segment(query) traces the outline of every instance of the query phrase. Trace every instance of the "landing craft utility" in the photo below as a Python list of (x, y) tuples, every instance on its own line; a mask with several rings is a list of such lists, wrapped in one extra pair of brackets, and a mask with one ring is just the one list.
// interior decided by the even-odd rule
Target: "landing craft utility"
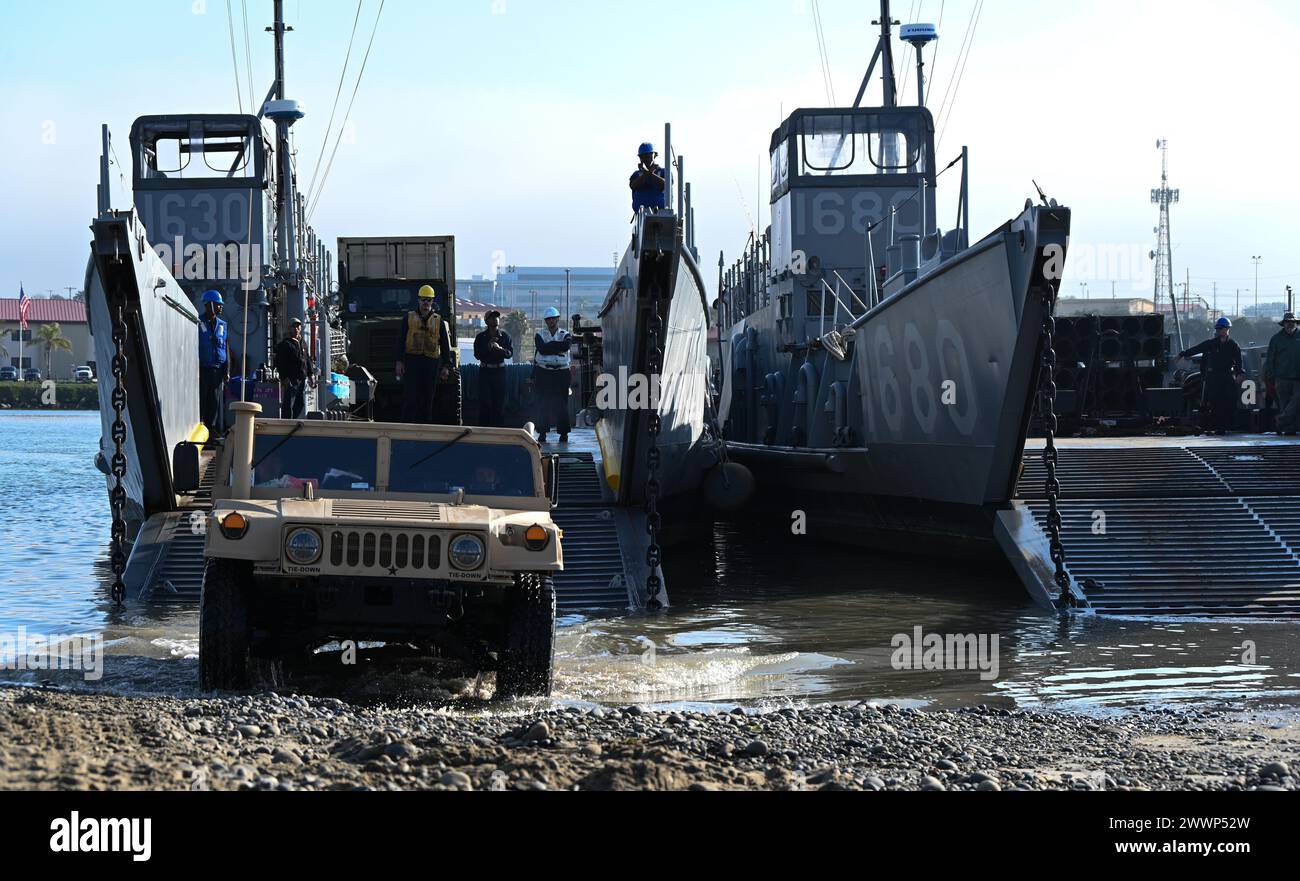
[[(916, 48), (918, 99), (913, 107), (898, 104), (889, 2), (881, 2), (879, 45), (852, 107), (794, 109), (773, 133), (770, 142), (772, 223), (731, 266), (719, 257), (718, 327), (723, 376), (716, 410), (729, 457), (750, 467), (757, 483), (757, 504), (773, 521), (787, 519), (792, 508), (806, 511), (811, 538), (926, 553), (995, 557), (994, 518), (1014, 494), (1025, 433), (1034, 405), (1046, 324), (1055, 303), (1070, 229), (1071, 210), (1043, 197), (979, 241), (970, 241), (967, 150), (939, 155), (933, 117), (925, 105), (921, 64), (925, 47), (938, 38), (930, 25), (904, 25), (901, 37)], [(961, 170), (959, 212), (955, 228), (941, 229), (935, 199), (941, 174)], [(883, 103), (873, 108), (860, 103), (879, 61), (883, 75)]]

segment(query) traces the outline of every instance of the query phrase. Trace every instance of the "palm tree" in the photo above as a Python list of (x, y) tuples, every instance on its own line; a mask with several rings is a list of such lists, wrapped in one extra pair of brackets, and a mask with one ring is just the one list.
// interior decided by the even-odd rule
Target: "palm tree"
[(48, 324), (41, 325), (35, 336), (36, 344), (44, 346), (45, 352), (45, 378), (50, 378), (52, 352), (57, 349), (71, 352), (73, 347), (71, 341), (62, 335), (60, 325), (56, 322)]
[(521, 310), (513, 310), (504, 316), (501, 323), (502, 328), (510, 336), (514, 343), (514, 354), (513, 359), (515, 363), (522, 363), (524, 358), (524, 350), (529, 322), (527, 314)]

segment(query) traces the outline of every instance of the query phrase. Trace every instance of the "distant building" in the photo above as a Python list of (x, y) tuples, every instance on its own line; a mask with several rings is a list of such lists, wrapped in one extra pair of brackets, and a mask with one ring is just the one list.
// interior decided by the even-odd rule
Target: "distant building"
[[(1195, 296), (1187, 299), (1180, 299), (1178, 303), (1178, 313), (1180, 320), (1189, 321), (1204, 321), (1213, 322), (1223, 314), (1202, 298)], [(1160, 314), (1169, 315), (1173, 312), (1170, 304), (1162, 302), (1158, 305), (1157, 310)]]
[(504, 315), (507, 310), (502, 307), (491, 302), (483, 302), (460, 297), (456, 299), (456, 313), (459, 323), (480, 327), (484, 327), (484, 317), (488, 311), (498, 311)]
[(1093, 299), (1060, 297), (1057, 302), (1056, 315), (1062, 317), (1074, 317), (1090, 315), (1141, 315), (1154, 313), (1156, 309), (1153, 300), (1145, 298), (1097, 298)]
[[(566, 267), (509, 266), (498, 272), (495, 282), (495, 300), (504, 307), (503, 312), (516, 309), (523, 311), (535, 320), (547, 307), (555, 307), (565, 314)], [(615, 270), (611, 267), (570, 267), (569, 313), (581, 313), (585, 319), (593, 319), (614, 280)]]
[(493, 302), (495, 298), (495, 280), (485, 278), (481, 275), (475, 275), (468, 279), (456, 279), (456, 290), (457, 296), (471, 301), (486, 302)]
[(1269, 319), (1279, 319), (1287, 311), (1287, 304), (1283, 302), (1271, 302), (1267, 303), (1261, 303), (1257, 306), (1253, 304), (1242, 308), (1243, 317)]
[(72, 351), (54, 350), (51, 354), (49, 374), (46, 378), (69, 380), (73, 378), (73, 367), (87, 364), (94, 356), (85, 307), (81, 302), (65, 299), (31, 299), (28, 314), (28, 328), (22, 332), (22, 360), (19, 364), (20, 327), (19, 314), (19, 300), (15, 298), (0, 298), (0, 345), (4, 350), (0, 355), (0, 363), (24, 369), (34, 367), (46, 374), (45, 348), (38, 341), (39, 328), (44, 324), (58, 323), (62, 335), (72, 343)]

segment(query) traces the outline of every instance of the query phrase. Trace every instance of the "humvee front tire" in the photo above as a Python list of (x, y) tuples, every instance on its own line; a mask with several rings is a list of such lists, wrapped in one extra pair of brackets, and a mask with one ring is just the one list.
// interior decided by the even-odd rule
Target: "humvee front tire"
[(507, 604), (507, 630), (505, 651), (501, 653), (497, 679), (496, 697), (501, 698), (550, 696), (553, 685), (554, 642), (556, 610), (556, 601), (553, 581), (550, 575), (541, 573), (519, 573)]
[(252, 644), (252, 618), (246, 591), (252, 579), (252, 563), (245, 561), (210, 559), (205, 568), (200, 607), (200, 631), (199, 676), (201, 690), (237, 690), (249, 687), (253, 673)]

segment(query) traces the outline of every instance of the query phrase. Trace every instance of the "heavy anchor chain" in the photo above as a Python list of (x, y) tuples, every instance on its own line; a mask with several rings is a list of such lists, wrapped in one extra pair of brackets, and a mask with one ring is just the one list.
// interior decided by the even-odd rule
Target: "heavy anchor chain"
[(123, 416), (127, 402), (125, 379), (128, 365), (124, 351), (127, 331), (122, 305), (117, 304), (112, 325), (112, 338), (116, 349), (110, 364), (115, 384), (110, 397), (114, 415), (110, 436), (115, 448), (109, 464), (115, 484), (109, 494), (112, 514), (110, 559), (114, 580), (111, 590), (112, 601), (120, 607), (124, 602), (126, 592), (123, 576), (126, 566), (126, 524), (124, 514), (126, 494), (123, 484), (127, 469), (127, 460), (124, 450), (127, 437), (127, 429)]
[(1043, 318), (1041, 337), (1043, 355), (1040, 371), (1040, 414), (1043, 424), (1045, 439), (1043, 458), (1046, 471), (1045, 493), (1048, 501), (1048, 513), (1047, 518), (1050, 556), (1054, 566), (1054, 580), (1058, 593), (1055, 603), (1060, 610), (1074, 608), (1077, 604), (1065, 566), (1065, 551), (1061, 539), (1062, 519), (1059, 507), (1060, 483), (1057, 476), (1058, 452), (1054, 442), (1059, 423), (1055, 412), (1056, 386), (1055, 382), (1056, 358), (1053, 340), (1055, 327), (1054, 314), (1056, 296), (1053, 286), (1045, 285), (1042, 292)]
[[(657, 443), (661, 428), (661, 420), (657, 409), (651, 409), (647, 423), (649, 442), (646, 456), (647, 472), (645, 509), (646, 515), (646, 528), (649, 539), (645, 560), (649, 570), (646, 582), (647, 608), (658, 609), (662, 607), (659, 595), (662, 589), (662, 580), (658, 573), (662, 558), (662, 552), (657, 540), (657, 534), (662, 525), (662, 519), (657, 507), (661, 486), (658, 476), (660, 461), (660, 452)], [(660, 314), (658, 289), (651, 290), (650, 315), (647, 326), (648, 334), (648, 360), (647, 365), (652, 381), (661, 374), (663, 358), (662, 338), (663, 322)]]

